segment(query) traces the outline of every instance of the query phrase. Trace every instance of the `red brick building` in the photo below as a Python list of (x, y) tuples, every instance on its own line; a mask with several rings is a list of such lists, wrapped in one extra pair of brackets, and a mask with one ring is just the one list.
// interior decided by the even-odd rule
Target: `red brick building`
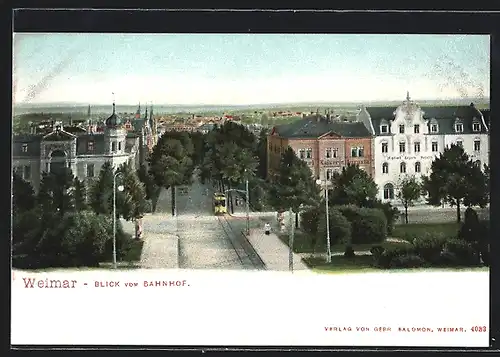
[(274, 127), (268, 138), (267, 165), (267, 175), (270, 180), (279, 168), (281, 155), (289, 146), (295, 151), (297, 156), (305, 161), (311, 169), (313, 176), (322, 180), (329, 180), (335, 171), (341, 171), (343, 167), (350, 163), (357, 164), (372, 176), (374, 172), (373, 159), (373, 139), (370, 129), (366, 127), (364, 123), (356, 121), (356, 119), (347, 120), (332, 118), (328, 115), (324, 116), (318, 114), (292, 123)]

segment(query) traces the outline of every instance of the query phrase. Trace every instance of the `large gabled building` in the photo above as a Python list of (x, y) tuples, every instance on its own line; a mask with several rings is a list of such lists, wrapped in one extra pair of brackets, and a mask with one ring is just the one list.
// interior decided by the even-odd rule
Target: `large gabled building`
[(446, 147), (452, 144), (461, 145), (465, 151), (478, 165), (489, 164), (489, 110), (482, 111), (477, 109), (472, 103), (468, 106), (421, 106), (414, 102), (407, 92), (407, 98), (401, 105), (392, 107), (362, 107), (358, 115), (358, 120), (368, 126), (374, 137), (374, 177), (379, 189), (379, 197), (384, 200), (389, 201), (395, 200), (400, 179), (406, 175), (414, 175), (418, 177), (429, 174), (432, 162)]
[(61, 122), (54, 122), (39, 132), (34, 126), (30, 134), (14, 135), (12, 152), (13, 168), (22, 178), (31, 183), (36, 192), (38, 192), (42, 173), (54, 171), (63, 166), (71, 168), (76, 177), (86, 182), (92, 181), (97, 176), (102, 165), (108, 160), (115, 168), (126, 162), (132, 162), (136, 167), (145, 162), (147, 152), (151, 150), (157, 139), (157, 130), (154, 118), (151, 114), (148, 120), (144, 119), (134, 125), (133, 130), (127, 130), (126, 123), (116, 112), (115, 104), (113, 103), (112, 114), (103, 122), (93, 119), (89, 109), (87, 122), (82, 126), (65, 125)]

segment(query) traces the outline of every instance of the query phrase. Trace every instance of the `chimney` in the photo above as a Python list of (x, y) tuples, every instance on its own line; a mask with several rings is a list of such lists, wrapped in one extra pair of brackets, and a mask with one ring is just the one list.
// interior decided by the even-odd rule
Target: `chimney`
[(73, 122), (71, 114), (69, 116), (69, 126), (72, 127), (73, 126)]

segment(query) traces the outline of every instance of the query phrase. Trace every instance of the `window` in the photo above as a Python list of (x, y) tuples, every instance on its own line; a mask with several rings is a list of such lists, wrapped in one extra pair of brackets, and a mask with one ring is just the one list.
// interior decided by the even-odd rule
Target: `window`
[(29, 165), (25, 165), (23, 168), (23, 178), (26, 180), (31, 180), (31, 166)]
[(474, 163), (477, 167), (481, 168), (481, 161), (480, 160), (476, 160)]
[(431, 145), (432, 152), (437, 152), (438, 150), (438, 143), (435, 141), (433, 141)]
[(362, 147), (351, 147), (351, 157), (364, 157), (364, 147), (360, 146)]
[(421, 171), (421, 164), (420, 162), (416, 162), (415, 165), (415, 171), (416, 173), (420, 173)]
[(89, 141), (87, 145), (88, 152), (89, 151), (91, 152), (94, 151), (94, 143), (93, 141)]
[(121, 144), (123, 143), (119, 142), (118, 143), (118, 150), (121, 151)]
[(387, 153), (388, 151), (388, 143), (382, 143), (382, 148), (381, 146), (382, 150), (382, 153)]
[(388, 133), (388, 125), (381, 125), (380, 130), (381, 128), (381, 133)]
[(455, 131), (457, 132), (461, 132), (459, 133), (463, 132), (463, 124), (461, 123), (457, 123), (455, 126)]
[(404, 134), (405, 132), (405, 126), (403, 125), (399, 125), (399, 133)]
[(400, 142), (399, 145), (399, 151), (400, 153), (404, 153), (405, 151), (405, 144), (404, 142)]
[(414, 133), (417, 134), (419, 133), (419, 128), (421, 127), (417, 124), (415, 124), (414, 127)]
[(307, 149), (306, 152), (306, 157), (307, 159), (311, 159), (312, 157), (312, 149)]
[(45, 172), (49, 172), (49, 167), (50, 169), (49, 164), (49, 163), (45, 163)]
[(404, 162), (400, 163), (400, 173), (406, 173), (406, 164), (407, 163)]
[(438, 131), (438, 124), (431, 124), (431, 132), (433, 133), (437, 133)]
[(334, 149), (333, 150), (333, 158), (337, 158), (338, 154), (338, 149), (336, 148)]
[(478, 122), (474, 122), (473, 125), (473, 131), (475, 132), (479, 132), (481, 127), (480, 128), (480, 124)]
[(481, 144), (480, 140), (475, 140), (474, 143), (474, 151), (478, 152), (479, 150), (480, 152), (481, 145), (479, 144)]
[(392, 184), (388, 183), (389, 184), (384, 185), (384, 199), (394, 199), (394, 187)]
[(420, 142), (415, 142), (414, 145), (414, 152), (416, 153), (420, 152)]
[(89, 177), (94, 177), (94, 175), (95, 169), (94, 164), (87, 164), (87, 168), (86, 169), (87, 173), (86, 176)]
[(304, 159), (305, 157), (305, 151), (304, 149), (300, 149), (299, 152), (299, 157), (300, 159)]
[(387, 174), (388, 172), (388, 163), (383, 163), (382, 168), (382, 173)]
[(463, 147), (463, 143), (462, 140), (457, 140), (456, 143), (457, 146), (462, 147)]
[(22, 152), (26, 153), (27, 151), (28, 153), (28, 144), (22, 144)]
[(331, 180), (332, 178), (332, 171), (331, 169), (327, 169), (326, 172), (326, 180)]
[(329, 148), (327, 150), (326, 148), (325, 154), (325, 158), (329, 159), (330, 158), (332, 157), (332, 150), (333, 149)]
[(114, 142), (112, 142), (112, 147), (111, 151), (114, 152), (116, 151), (116, 143)]

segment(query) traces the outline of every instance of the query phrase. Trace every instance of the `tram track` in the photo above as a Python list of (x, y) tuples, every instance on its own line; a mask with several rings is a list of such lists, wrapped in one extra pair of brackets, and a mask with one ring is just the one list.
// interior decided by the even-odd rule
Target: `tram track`
[(227, 217), (224, 215), (222, 216), (217, 216), (218, 221), (224, 233), (226, 238), (230, 243), (236, 253), (241, 264), (244, 269), (262, 270), (266, 269), (264, 263), (251, 244), (242, 232), (235, 232), (228, 221)]

